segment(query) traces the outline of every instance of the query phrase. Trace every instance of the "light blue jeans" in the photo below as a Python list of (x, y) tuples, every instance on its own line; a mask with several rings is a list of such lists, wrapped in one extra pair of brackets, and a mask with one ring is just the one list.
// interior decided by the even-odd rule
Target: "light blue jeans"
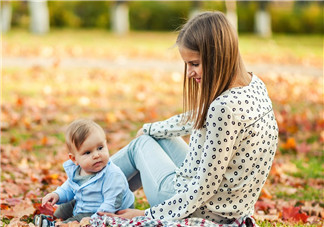
[(130, 142), (127, 146), (123, 148), (111, 157), (112, 162), (121, 168), (129, 182), (130, 188), (133, 191), (137, 190), (139, 187), (143, 186), (144, 192), (150, 205), (153, 206), (158, 204), (172, 197), (175, 193), (173, 181), (175, 174), (175, 169), (180, 166), (184, 160), (188, 150), (188, 146), (181, 137), (168, 139), (155, 139), (147, 135), (143, 135)]

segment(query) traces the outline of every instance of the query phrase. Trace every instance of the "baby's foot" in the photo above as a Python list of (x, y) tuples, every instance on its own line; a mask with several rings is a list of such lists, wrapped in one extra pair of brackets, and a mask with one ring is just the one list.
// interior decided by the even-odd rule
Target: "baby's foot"
[(35, 226), (40, 227), (53, 227), (55, 226), (55, 222), (53, 217), (51, 216), (49, 216), (42, 214), (38, 215), (35, 215), (34, 220), (34, 222)]

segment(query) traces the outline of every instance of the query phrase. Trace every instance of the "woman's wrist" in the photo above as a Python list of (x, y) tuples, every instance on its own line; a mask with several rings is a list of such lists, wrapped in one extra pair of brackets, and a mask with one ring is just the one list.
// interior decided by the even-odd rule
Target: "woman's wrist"
[(143, 127), (143, 133), (147, 135), (151, 135), (151, 128), (153, 123), (146, 123), (148, 124), (144, 124)]

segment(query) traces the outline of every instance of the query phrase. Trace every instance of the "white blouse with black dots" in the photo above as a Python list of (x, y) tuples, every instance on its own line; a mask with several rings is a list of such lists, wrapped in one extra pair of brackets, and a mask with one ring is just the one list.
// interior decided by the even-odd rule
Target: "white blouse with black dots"
[(278, 129), (271, 103), (265, 85), (257, 76), (253, 75), (252, 80), (248, 86), (229, 89), (212, 102), (208, 110), (205, 124), (201, 130), (194, 130), (191, 123), (181, 124), (182, 115), (177, 115), (167, 120), (143, 125), (144, 133), (156, 138), (167, 138), (191, 134), (188, 153), (180, 168), (176, 169), (176, 175), (174, 181), (176, 192), (174, 196), (162, 203), (145, 210), (145, 216), (155, 219), (181, 219), (187, 217), (198, 217), (206, 219), (222, 224), (231, 222), (235, 219), (248, 215), (253, 215), (255, 203), (268, 176), (273, 160), (277, 146), (278, 138)]

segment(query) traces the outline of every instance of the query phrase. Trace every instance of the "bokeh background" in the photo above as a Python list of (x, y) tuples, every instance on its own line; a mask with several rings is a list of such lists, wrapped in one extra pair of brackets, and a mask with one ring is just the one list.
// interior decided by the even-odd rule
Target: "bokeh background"
[[(324, 208), (323, 190), (324, 178), (323, 144), (324, 140), (323, 79), (323, 1), (48, 1), (1, 1), (1, 136), (1, 154), (0, 225), (23, 226), (31, 222), (34, 215), (40, 213), (52, 214), (54, 207), (40, 207), (40, 198), (61, 184), (66, 178), (61, 164), (68, 158), (64, 143), (64, 127), (76, 118), (86, 117), (95, 120), (105, 129), (111, 155), (130, 142), (143, 123), (162, 120), (182, 112), (183, 63), (174, 45), (179, 27), (189, 18), (202, 11), (217, 10), (224, 12), (239, 33), (241, 53), (248, 70), (254, 72), (266, 83), (274, 108), (280, 131), (280, 141), (270, 176), (255, 207), (255, 217), (261, 226), (323, 226)], [(135, 192), (137, 208), (143, 209), (148, 207), (143, 190)]]

